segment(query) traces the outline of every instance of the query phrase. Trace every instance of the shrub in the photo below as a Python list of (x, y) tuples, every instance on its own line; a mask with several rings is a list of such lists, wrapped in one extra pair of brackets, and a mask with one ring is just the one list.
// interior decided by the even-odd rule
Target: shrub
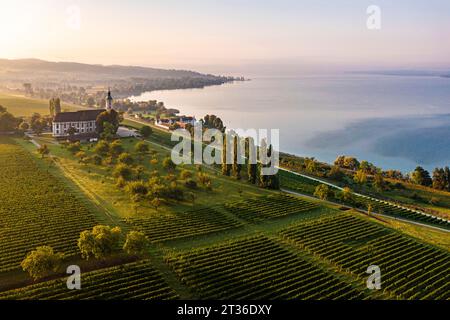
[(315, 196), (323, 200), (325, 200), (329, 197), (330, 193), (329, 187), (327, 185), (321, 184), (315, 188), (314, 195)]
[(146, 195), (148, 192), (148, 186), (142, 181), (135, 181), (128, 183), (126, 187), (126, 191), (130, 193), (132, 195), (138, 194), (142, 195)]
[(183, 180), (187, 180), (187, 179), (192, 177), (192, 173), (190, 171), (186, 170), (182, 170), (180, 174), (180, 179)]
[(176, 165), (172, 160), (170, 157), (166, 157), (163, 161), (163, 166), (166, 170), (171, 171), (175, 170), (176, 166)]
[(102, 156), (104, 156), (109, 153), (110, 147), (107, 141), (102, 140), (98, 142), (94, 148), (94, 152)]
[(103, 258), (112, 253), (117, 247), (120, 240), (121, 231), (122, 230), (118, 227), (111, 228), (110, 226), (101, 225), (97, 225), (91, 231), (87, 230), (82, 232), (78, 241), (78, 246), (82, 255), (82, 257), (88, 259), (93, 256), (98, 259)]
[(52, 247), (46, 246), (37, 247), (34, 251), (30, 252), (22, 262), (21, 266), (24, 271), (28, 272), (31, 277), (35, 280), (42, 278), (49, 275), (53, 272), (57, 272), (60, 266), (62, 258), (65, 256), (61, 253), (55, 253)]
[(136, 231), (131, 231), (127, 234), (125, 243), (123, 247), (123, 250), (129, 254), (134, 255), (139, 255), (143, 253), (147, 247), (149, 243), (148, 239), (147, 238), (144, 233)]
[(135, 150), (137, 153), (144, 154), (148, 152), (149, 150), (148, 144), (142, 141), (139, 141), (135, 146)]
[(132, 177), (133, 172), (131, 168), (125, 164), (121, 163), (122, 164), (118, 164), (114, 169), (113, 173), (114, 177), (118, 178), (121, 177), (125, 180), (130, 180)]
[(196, 189), (197, 187), (197, 183), (196, 181), (192, 179), (188, 179), (187, 181), (186, 179), (185, 186), (188, 188), (192, 189)]
[(118, 161), (121, 163), (128, 165), (132, 165), (134, 161), (133, 157), (128, 153), (121, 153), (118, 158)]
[(148, 126), (143, 126), (139, 131), (142, 136), (146, 138), (148, 138), (153, 132), (152, 128)]

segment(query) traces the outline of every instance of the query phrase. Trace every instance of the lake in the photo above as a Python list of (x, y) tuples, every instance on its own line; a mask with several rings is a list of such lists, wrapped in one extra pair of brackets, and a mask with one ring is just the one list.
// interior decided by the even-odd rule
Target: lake
[(352, 74), (339, 74), (337, 75), (313, 75), (291, 78), (255, 78), (250, 81), (231, 83), (199, 89), (187, 89), (146, 92), (139, 96), (129, 98), (134, 101), (158, 100), (164, 102), (167, 107), (179, 109), (182, 114), (195, 115), (198, 119), (207, 114), (215, 114), (221, 117), (228, 128), (280, 129), (280, 147), (282, 151), (303, 156), (316, 157), (320, 161), (332, 162), (338, 155), (345, 154), (369, 161), (385, 169), (392, 168), (408, 172), (421, 165), (430, 170), (437, 166), (450, 165), (450, 78), (430, 77), (370, 75)]

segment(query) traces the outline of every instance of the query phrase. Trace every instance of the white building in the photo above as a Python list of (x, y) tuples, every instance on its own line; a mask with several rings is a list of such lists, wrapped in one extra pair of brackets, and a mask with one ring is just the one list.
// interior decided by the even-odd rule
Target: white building
[[(82, 110), (74, 112), (64, 112), (58, 113), (54, 116), (52, 126), (53, 137), (60, 137), (69, 136), (68, 129), (73, 127), (76, 131), (75, 135), (80, 135), (84, 136), (95, 135), (97, 131), (96, 121), (99, 114), (105, 111), (105, 109), (96, 109), (92, 110)], [(112, 92), (108, 91), (108, 95), (106, 99), (106, 110), (112, 110), (112, 100), (111, 93)]]
[(180, 117), (175, 117), (164, 119), (158, 119), (155, 124), (158, 126), (166, 129), (170, 127), (171, 125), (178, 124), (180, 128), (186, 128), (184, 127), (188, 124), (194, 126), (197, 122), (195, 117), (187, 116), (178, 116)]
[(67, 136), (69, 135), (68, 131), (70, 127), (76, 129), (76, 135), (83, 134), (96, 133), (96, 120), (99, 114), (105, 111), (104, 109), (99, 109), (97, 110), (85, 110), (73, 112), (64, 112), (56, 114), (53, 120), (52, 131), (55, 137)]

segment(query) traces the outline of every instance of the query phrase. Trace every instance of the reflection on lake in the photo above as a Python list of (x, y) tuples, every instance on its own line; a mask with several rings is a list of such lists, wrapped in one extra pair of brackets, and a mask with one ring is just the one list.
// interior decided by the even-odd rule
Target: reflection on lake
[(330, 75), (308, 76), (293, 78), (259, 78), (246, 82), (240, 82), (198, 89), (147, 92), (131, 99), (135, 101), (152, 100), (164, 101), (167, 107), (180, 109), (183, 114), (194, 115), (198, 118), (210, 113), (220, 116), (229, 128), (280, 128), (280, 143), (282, 151), (309, 156), (314, 156), (320, 160), (331, 162), (340, 154), (350, 154), (369, 161), (384, 168), (395, 168), (410, 172), (418, 163), (429, 169), (450, 164), (450, 79), (434, 77), (411, 77), (413, 76), (345, 75)]

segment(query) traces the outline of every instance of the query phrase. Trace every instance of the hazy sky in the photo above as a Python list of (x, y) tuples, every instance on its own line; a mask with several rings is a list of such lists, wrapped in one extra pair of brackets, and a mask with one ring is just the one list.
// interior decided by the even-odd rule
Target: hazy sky
[[(266, 72), (277, 69), (282, 71), (316, 69), (369, 69), (381, 67), (390, 68), (450, 68), (450, 0), (239, 0), (130, 0), (126, 1), (112, 0), (57, 0), (0, 0), (0, 58), (37, 58), (60, 61), (76, 61), (88, 63), (138, 65), (185, 68), (194, 68), (200, 71), (243, 73)], [(381, 30), (369, 30), (366, 26), (368, 15), (365, 11), (369, 5), (378, 5), (381, 10)]]

